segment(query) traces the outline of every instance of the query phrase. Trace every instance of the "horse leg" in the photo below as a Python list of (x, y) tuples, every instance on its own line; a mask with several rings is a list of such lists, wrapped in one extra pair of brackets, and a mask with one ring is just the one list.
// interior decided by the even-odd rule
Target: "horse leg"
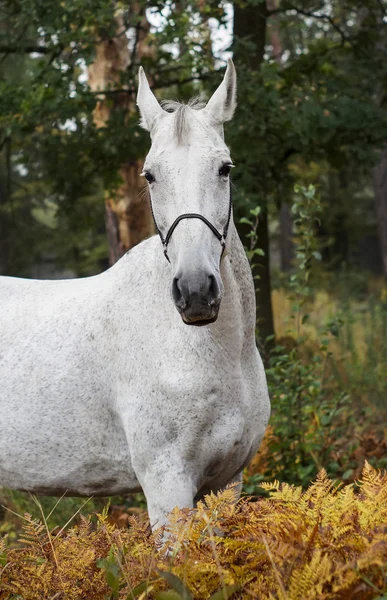
[(147, 505), (150, 522), (153, 531), (166, 524), (168, 520), (167, 516), (175, 507), (182, 508), (193, 508), (193, 501), (196, 491), (192, 481), (184, 471), (170, 467), (165, 471), (159, 467), (154, 469), (148, 470), (141, 483), (147, 501)]

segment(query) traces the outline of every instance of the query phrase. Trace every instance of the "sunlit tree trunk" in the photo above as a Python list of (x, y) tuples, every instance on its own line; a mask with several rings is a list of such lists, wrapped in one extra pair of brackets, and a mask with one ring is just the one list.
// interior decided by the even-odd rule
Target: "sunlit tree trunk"
[[(235, 48), (234, 57), (236, 63), (247, 65), (250, 70), (259, 71), (264, 56), (267, 20), (267, 7), (265, 2), (247, 6), (245, 2), (234, 2), (234, 38), (239, 39), (247, 38), (254, 43), (255, 52), (246, 51), (242, 44), (236, 44)], [(274, 327), (272, 307), (269, 248), (269, 238), (267, 206), (262, 206), (262, 211), (259, 220), (258, 231), (258, 245), (264, 251), (264, 256), (258, 256), (253, 260), (256, 264), (253, 275), (259, 275), (256, 285), (257, 318), (259, 337), (262, 343), (270, 336), (274, 335)]]
[[(109, 258), (110, 264), (115, 263), (127, 250), (140, 242), (154, 232), (153, 222), (149, 205), (142, 193), (144, 183), (140, 175), (141, 161), (132, 160), (122, 165), (119, 171), (121, 182), (113, 194), (106, 192), (106, 226), (109, 245)], [(120, 14), (116, 15), (116, 30), (114, 36), (97, 44), (94, 62), (89, 67), (89, 85), (93, 92), (120, 89), (125, 89), (125, 76), (134, 56), (139, 63), (142, 57), (147, 56), (150, 52), (146, 42), (149, 26), (144, 13), (140, 22), (135, 27), (134, 51), (130, 52), (128, 46), (128, 40), (125, 34), (126, 27)], [(97, 127), (104, 127), (108, 122), (113, 110), (122, 110), (129, 114), (136, 110), (134, 98), (124, 91), (122, 94), (118, 93), (101, 96), (94, 111), (94, 121)], [(131, 12), (137, 19), (140, 8), (137, 3), (131, 3)]]

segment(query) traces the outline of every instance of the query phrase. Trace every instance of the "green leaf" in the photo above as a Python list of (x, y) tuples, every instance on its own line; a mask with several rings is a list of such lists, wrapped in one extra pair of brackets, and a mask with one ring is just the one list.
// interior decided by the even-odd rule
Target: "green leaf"
[(252, 221), (245, 217), (242, 217), (239, 221), (239, 223), (243, 224), (247, 224), (251, 226), (252, 225)]
[(156, 596), (156, 600), (182, 600), (182, 596), (180, 594), (173, 590), (168, 590), (170, 591), (163, 591), (159, 592)]
[(130, 593), (128, 594), (127, 599), (128, 600), (132, 600), (144, 592), (146, 592), (149, 586), (149, 582), (147, 581), (143, 581), (132, 589)]
[(182, 600), (195, 600), (191, 592), (177, 576), (170, 572), (157, 569), (157, 571), (172, 587), (181, 597)]
[(227, 600), (236, 592), (241, 588), (241, 584), (235, 583), (237, 584), (233, 584), (226, 586), (212, 595), (209, 599), (210, 600)]
[(252, 209), (249, 211), (252, 216), (256, 217), (260, 214), (261, 210), (261, 207), (259, 206), (257, 206), (253, 209)]
[(119, 588), (119, 581), (115, 573), (111, 571), (106, 571), (105, 574), (106, 580), (114, 595), (118, 594)]
[(104, 569), (106, 581), (112, 591), (112, 595), (115, 599), (119, 595), (120, 581), (120, 567), (117, 561), (112, 548), (111, 548), (108, 555), (105, 559), (100, 559), (96, 562), (98, 568)]
[(353, 469), (349, 469), (345, 471), (342, 477), (343, 480), (349, 479), (353, 474)]

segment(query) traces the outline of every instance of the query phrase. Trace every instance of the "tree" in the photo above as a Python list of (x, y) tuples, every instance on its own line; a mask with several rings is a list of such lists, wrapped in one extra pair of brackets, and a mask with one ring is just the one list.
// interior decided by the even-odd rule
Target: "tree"
[(381, 154), (380, 160), (373, 170), (373, 176), (375, 199), (376, 211), (380, 244), (384, 271), (384, 276), (387, 281), (387, 148), (384, 148)]
[[(249, 106), (255, 99), (250, 90), (251, 84), (256, 82), (264, 56), (267, 21), (267, 7), (265, 2), (257, 3), (234, 2), (234, 55), (239, 75), (239, 97), (243, 99), (243, 113), (238, 113), (244, 121), (244, 125), (240, 123), (240, 118), (236, 120), (235, 128), (240, 131), (242, 136), (246, 136), (246, 116)], [(268, 219), (268, 189), (260, 198), (261, 210), (257, 232), (259, 246), (263, 253), (255, 262), (254, 275), (257, 280), (256, 291), (258, 326), (261, 343), (274, 334), (274, 327), (271, 294)], [(244, 176), (243, 183), (243, 192), (252, 198), (256, 197), (257, 191), (255, 181), (257, 174), (258, 165), (251, 156), (248, 164), (242, 165), (249, 170), (248, 178)], [(259, 137), (258, 128), (251, 124), (247, 135), (250, 139)], [(241, 143), (237, 136), (233, 144)]]
[[(280, 253), (280, 262), (281, 270), (285, 272), (291, 270), (294, 252), (293, 251), (293, 223), (289, 205), (286, 197), (282, 196), (278, 199), (279, 207), (279, 225), (280, 237), (279, 241)], [(277, 0), (268, 0), (267, 5), (269, 12), (275, 11), (269, 22), (269, 29), (270, 41), (272, 48), (272, 58), (278, 65), (281, 69), (283, 50), (280, 34), (278, 19), (275, 13), (278, 6)]]
[[(234, 2), (234, 50), (239, 76), (239, 106), (236, 120), (232, 125), (231, 139), (234, 157), (241, 166), (238, 184), (241, 192), (236, 194), (236, 210), (260, 203), (263, 212), (260, 222), (260, 244), (265, 253), (265, 260), (261, 262), (257, 299), (258, 319), (261, 339), (272, 332), (271, 320), (268, 228), (265, 222), (266, 215), (278, 217), (279, 199), (291, 195), (294, 182), (300, 175), (300, 164), (309, 171), (312, 164), (327, 165), (330, 170), (348, 169), (359, 173), (370, 167), (375, 157), (375, 150), (383, 145), (387, 114), (385, 108), (374, 103), (378, 80), (386, 77), (386, 65), (379, 62), (374, 69), (374, 29), (369, 28), (365, 34), (359, 29), (357, 15), (364, 5), (353, 1), (345, 10), (340, 2), (322, 2), (317, 6), (312, 2), (281, 2), (278, 7), (270, 9), (266, 2)], [(285, 56), (280, 69), (275, 60), (265, 55), (265, 35), (268, 25), (275, 18)], [(328, 215), (331, 209), (330, 192), (326, 190), (325, 197)], [(370, 7), (376, 10), (380, 3), (369, 0)]]
[[(187, 98), (197, 91), (196, 83), (210, 68), (207, 22), (210, 16), (223, 12), (217, 7), (208, 11), (200, 0), (186, 0), (184, 11), (165, 13), (165, 4), (143, 0), (127, 5), (109, 0), (75, 0), (70, 3), (54, 3), (48, 0), (26, 0), (20, 3), (12, 0), (2, 0), (3, 27), (0, 31), (0, 69), (10, 73), (0, 83), (0, 147), (5, 158), (7, 147), (12, 147), (12, 160), (3, 160), (6, 181), (12, 181), (6, 209), (14, 200), (16, 180), (25, 187), (27, 179), (45, 181), (45, 198), (39, 197), (42, 211), (49, 195), (51, 208), (55, 207), (55, 225), (62, 228), (63, 240), (51, 235), (51, 229), (46, 231), (46, 239), (51, 238), (51, 252), (75, 269), (78, 274), (99, 271), (105, 250), (99, 242), (96, 248), (94, 231), (100, 233), (104, 226), (98, 202), (107, 207), (107, 222), (112, 262), (126, 249), (151, 232), (151, 220), (146, 198), (140, 198), (139, 166), (148, 146), (147, 135), (138, 128), (138, 116), (135, 106), (136, 79), (140, 62), (145, 66), (155, 90), (168, 90), (174, 97), (178, 91)], [(146, 10), (163, 22), (156, 34), (148, 35), (149, 28), (145, 15)], [(25, 70), (19, 79), (12, 77), (12, 64), (14, 60), (24, 62)], [(29, 195), (24, 209), (32, 215), (35, 198)], [(41, 235), (35, 238), (33, 245), (39, 256)], [(186, 51), (176, 57), (176, 49), (182, 41)], [(6, 212), (1, 210), (3, 227), (8, 230)], [(84, 76), (86, 68), (91, 72), (91, 87)], [(206, 29), (205, 42), (201, 47), (202, 27)], [(109, 62), (109, 53), (113, 50), (115, 65)], [(12, 259), (15, 269), (9, 274), (19, 274), (20, 270)]]
[[(94, 121), (97, 127), (106, 127), (112, 115), (112, 111), (122, 112), (121, 120), (125, 121), (130, 113), (136, 113), (133, 97), (128, 93), (128, 86), (125, 82), (131, 63), (138, 64), (143, 58), (152, 54), (152, 50), (147, 46), (146, 39), (150, 28), (145, 13), (145, 6), (138, 2), (131, 5), (127, 16), (131, 23), (124, 22), (123, 11), (118, 11), (114, 18), (115, 24), (114, 35), (96, 44), (95, 57), (88, 70), (90, 90), (98, 93), (99, 98), (94, 111)], [(129, 249), (155, 232), (149, 203), (144, 200), (144, 183), (140, 176), (142, 160), (129, 159), (119, 167), (120, 182), (114, 190), (106, 190), (105, 200), (106, 204), (106, 226), (109, 243), (109, 261), (112, 265)], [(128, 46), (128, 32), (132, 38), (132, 52)], [(110, 93), (104, 96), (105, 91)]]
[[(157, 93), (184, 99), (215, 87), (219, 77), (215, 70), (222, 58), (213, 59), (208, 27), (224, 23), (225, 3), (189, 0), (179, 3), (138, 2), (129, 6), (109, 0), (74, 0), (70, 3), (54, 3), (48, 0), (1, 0), (3, 25), (0, 29), (0, 116), (1, 178), (3, 191), (0, 228), (8, 233), (4, 251), (18, 274), (32, 258), (49, 252), (81, 274), (96, 272), (105, 264), (107, 245), (103, 242), (105, 206), (108, 198), (109, 232), (116, 257), (130, 244), (127, 207), (133, 205), (133, 199), (122, 202), (122, 218), (118, 218), (118, 195), (126, 195), (124, 179), (133, 177), (131, 187), (138, 186), (135, 171), (149, 144), (139, 127), (134, 99), (139, 61), (143, 63)], [(383, 19), (370, 26), (364, 16), (365, 4), (352, 0), (346, 3), (308, 0), (282, 0), (276, 4), (259, 0), (235, 1), (234, 49), (239, 78), (239, 106), (235, 119), (225, 131), (237, 166), (234, 177), (235, 221), (259, 204), (262, 209), (259, 226), (260, 243), (265, 252), (256, 270), (258, 317), (261, 340), (271, 333), (269, 227), (278, 222), (278, 210), (284, 199), (291, 199), (294, 182), (310, 177), (319, 185), (327, 216), (343, 212), (340, 229), (327, 218), (327, 237), (347, 236), (351, 245), (353, 214), (364, 214), (366, 193), (351, 195), (356, 186), (366, 188), (365, 177), (385, 143), (386, 111), (385, 102), (378, 101), (386, 79), (386, 63), (375, 46), (387, 27)], [(283, 55), (279, 65), (266, 37), (275, 30)], [(367, 14), (380, 15), (385, 9), (385, 0), (366, 0)], [(108, 47), (117, 48), (116, 60), (121, 67), (107, 76)], [(332, 198), (328, 183), (343, 177), (349, 184)], [(129, 164), (133, 165), (133, 174), (127, 177), (122, 169)], [(87, 68), (93, 75), (90, 86), (84, 75)], [(144, 11), (154, 27), (149, 35)], [(142, 52), (138, 33), (147, 37)], [(30, 252), (20, 252), (27, 238)], [(24, 235), (15, 233), (17, 224)], [(124, 37), (129, 41), (129, 57)], [(376, 221), (368, 223), (376, 230)], [(359, 229), (362, 219), (357, 215)], [(121, 248), (118, 232), (122, 233)]]

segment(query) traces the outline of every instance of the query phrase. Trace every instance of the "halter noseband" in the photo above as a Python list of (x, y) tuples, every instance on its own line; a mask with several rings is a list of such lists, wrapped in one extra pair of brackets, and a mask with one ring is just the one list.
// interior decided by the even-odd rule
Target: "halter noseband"
[(166, 259), (170, 262), (167, 251), (168, 245), (172, 235), (179, 222), (184, 219), (189, 219), (196, 218), (202, 220), (210, 229), (219, 241), (222, 247), (221, 259), (223, 255), (230, 222), (232, 210), (232, 194), (231, 181), (230, 179), (229, 196), (229, 207), (227, 221), (222, 234), (217, 230), (215, 226), (202, 215), (197, 213), (186, 213), (177, 217), (170, 227), (165, 238), (163, 236), (157, 224), (154, 213), (150, 194), (150, 206), (156, 230), (162, 242)]

